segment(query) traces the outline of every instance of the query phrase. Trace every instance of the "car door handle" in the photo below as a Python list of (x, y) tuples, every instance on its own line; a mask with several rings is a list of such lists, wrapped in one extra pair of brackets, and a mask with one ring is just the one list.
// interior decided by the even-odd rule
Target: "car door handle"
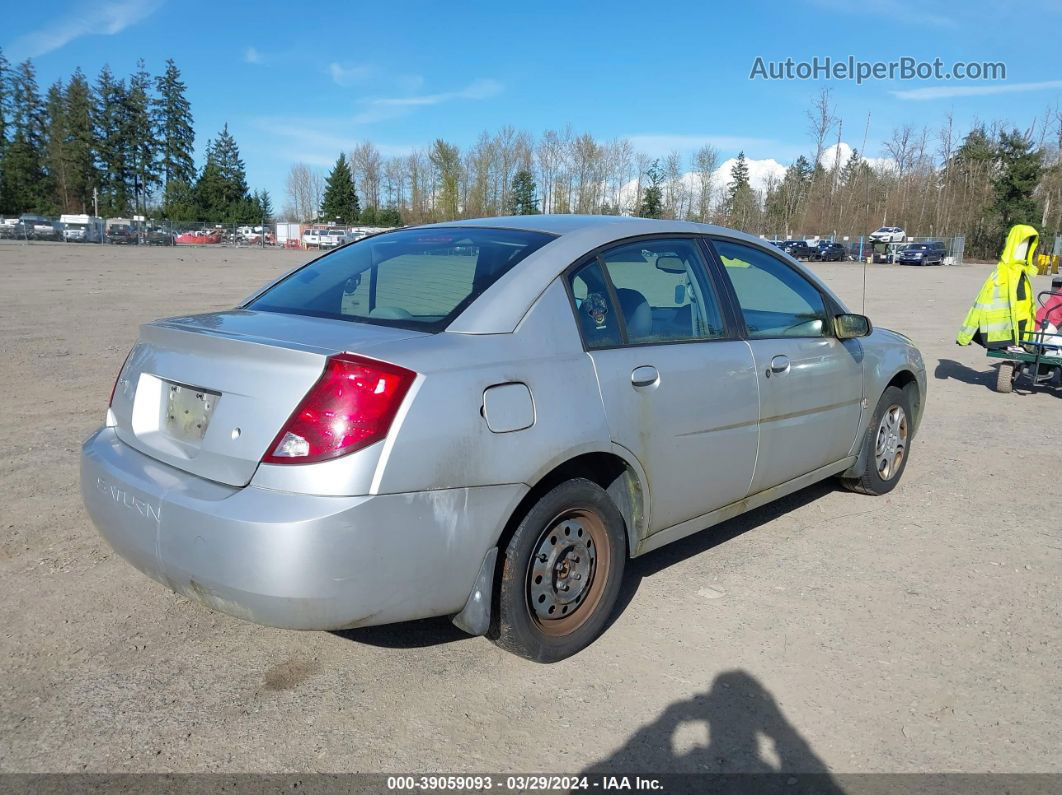
[(659, 373), (655, 367), (651, 366), (639, 366), (632, 371), (631, 376), (631, 383), (636, 388), (652, 386), (659, 381)]
[(777, 355), (772, 358), (769, 369), (765, 373), (766, 377), (769, 377), (773, 374), (783, 374), (789, 371), (790, 367), (790, 359), (784, 355)]

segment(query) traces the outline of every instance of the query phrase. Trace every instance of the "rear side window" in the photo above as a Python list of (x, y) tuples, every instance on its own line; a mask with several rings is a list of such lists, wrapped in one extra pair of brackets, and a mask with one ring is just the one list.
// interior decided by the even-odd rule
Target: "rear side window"
[(766, 252), (743, 244), (717, 240), (714, 245), (734, 288), (750, 338), (807, 337), (825, 336), (829, 327), (824, 301), (818, 290), (798, 272)]
[(437, 227), (403, 230), (363, 239), (318, 259), (278, 283), (247, 305), (251, 309), (405, 327), (426, 331), (440, 331), (499, 278), (532, 253), (555, 238), (550, 235), (533, 231), (463, 227)]
[(594, 349), (619, 346), (622, 342), (617, 313), (610, 296), (610, 292), (599, 262), (595, 259), (570, 274), (569, 283), (574, 301), (581, 334), (588, 349)]
[(721, 338), (726, 334), (718, 303), (705, 282), (705, 268), (696, 242), (688, 239), (668, 240), (651, 239), (624, 245), (605, 252), (600, 257), (607, 270), (624, 318), (628, 344), (639, 344)]

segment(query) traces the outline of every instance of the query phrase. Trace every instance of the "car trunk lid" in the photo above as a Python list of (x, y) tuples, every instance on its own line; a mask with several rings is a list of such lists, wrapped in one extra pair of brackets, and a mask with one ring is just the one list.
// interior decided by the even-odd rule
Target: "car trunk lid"
[(337, 353), (357, 353), (372, 357), (374, 351), (399, 340), (422, 336), (420, 332), (353, 322), (260, 311), (236, 310), (163, 320), (144, 326), (120, 376), (112, 403), (117, 436), (130, 446), (163, 462), (202, 477), (235, 487), (248, 484), (276, 434), (323, 371), (327, 357)]

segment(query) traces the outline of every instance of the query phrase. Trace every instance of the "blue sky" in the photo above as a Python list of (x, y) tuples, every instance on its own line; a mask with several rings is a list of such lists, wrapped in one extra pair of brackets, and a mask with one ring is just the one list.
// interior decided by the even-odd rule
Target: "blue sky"
[[(252, 188), (269, 188), (279, 208), (287, 169), (298, 159), (323, 168), (359, 140), (372, 140), (385, 154), (402, 153), (442, 137), (465, 146), (483, 130), (509, 124), (535, 132), (569, 123), (602, 139), (625, 136), (654, 156), (713, 142), (725, 159), (743, 148), (750, 158), (786, 162), (813, 149), (805, 113), (820, 86), (829, 85), (844, 123), (844, 140), (860, 148), (868, 111), (871, 115), (867, 151), (875, 156), (894, 127), (905, 122), (936, 127), (950, 111), (961, 130), (976, 120), (1005, 121), (1022, 128), (1062, 99), (1062, 68), (1054, 45), (1037, 45), (1030, 31), (1060, 29), (1062, 4), (1051, 0), (945, 2), (941, 0), (821, 0), (714, 2), (490, 2), (294, 3), (254, 2), (203, 3), (172, 0), (37, 1), (33, 13), (7, 14), (0, 42), (12, 62), (33, 55), (42, 89), (79, 65), (92, 79), (104, 63), (124, 76), (142, 56), (154, 75), (171, 56), (182, 70), (194, 112), (199, 150), (227, 121), (242, 150)], [(1006, 62), (1007, 80), (995, 81), (749, 81), (753, 61), (849, 57), (870, 61), (899, 58)], [(896, 94), (926, 88), (931, 99)]]

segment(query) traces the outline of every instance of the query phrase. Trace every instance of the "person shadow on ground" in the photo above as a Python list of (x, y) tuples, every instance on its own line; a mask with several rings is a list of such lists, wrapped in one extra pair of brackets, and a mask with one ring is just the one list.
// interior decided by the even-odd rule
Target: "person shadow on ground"
[[(594, 764), (583, 772), (588, 775), (653, 773), (662, 774), (784, 774), (778, 783), (794, 792), (792, 775), (800, 773), (799, 783), (813, 784), (815, 792), (838, 793), (844, 792), (808, 743), (786, 719), (771, 694), (752, 676), (745, 671), (735, 670), (719, 674), (708, 692), (669, 705), (656, 721), (640, 729), (613, 755)], [(706, 728), (708, 743), (704, 744)]]

